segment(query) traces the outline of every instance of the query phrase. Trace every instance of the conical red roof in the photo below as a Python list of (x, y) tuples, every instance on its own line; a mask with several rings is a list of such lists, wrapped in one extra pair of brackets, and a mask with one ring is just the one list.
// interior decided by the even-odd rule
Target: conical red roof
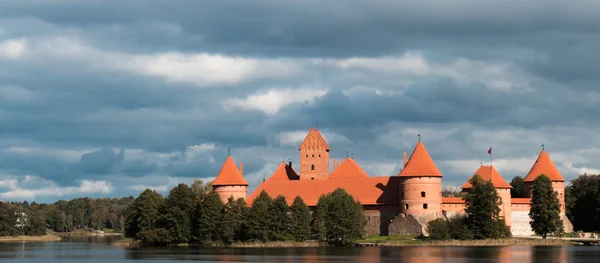
[(565, 180), (553, 163), (546, 151), (543, 149), (540, 153), (536, 161), (531, 169), (523, 181), (526, 182), (533, 182), (539, 175), (543, 174), (548, 177), (552, 181), (564, 182)]
[(248, 184), (241, 174), (231, 156), (228, 156), (219, 173), (215, 179), (212, 183), (213, 186), (236, 185), (243, 185), (247, 186)]
[(443, 177), (442, 173), (438, 169), (421, 141), (419, 141), (413, 151), (408, 161), (405, 166), (400, 172), (397, 176), (436, 176)]
[(278, 166), (277, 170), (268, 178), (269, 181), (274, 180), (297, 180), (299, 179), (299, 175), (297, 173), (292, 167), (285, 163), (280, 163)]
[[(512, 188), (512, 186), (503, 179), (503, 178), (497, 171), (493, 166), (482, 166), (474, 173), (473, 177), (475, 175), (479, 175), (482, 179), (486, 181), (490, 181), (491, 180), (495, 188)], [(467, 189), (472, 188), (472, 184), (468, 181), (460, 188)]]
[(328, 179), (339, 179), (360, 178), (370, 178), (367, 174), (354, 160), (350, 158), (346, 158), (328, 177)]

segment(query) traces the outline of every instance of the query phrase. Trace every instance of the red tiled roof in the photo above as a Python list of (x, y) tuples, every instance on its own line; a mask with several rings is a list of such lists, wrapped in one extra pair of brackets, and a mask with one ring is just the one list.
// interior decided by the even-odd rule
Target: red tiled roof
[[(487, 181), (491, 180), (495, 188), (513, 188), (510, 184), (506, 182), (493, 166), (481, 166), (474, 174), (474, 175), (478, 175), (483, 179)], [(472, 187), (471, 183), (468, 181), (460, 188), (467, 189)]]
[(540, 153), (536, 161), (527, 175), (523, 181), (526, 182), (533, 182), (539, 175), (543, 174), (550, 178), (551, 181), (555, 181), (564, 182), (565, 180), (564, 178), (557, 169), (550, 158), (546, 151), (543, 149)]
[(220, 172), (212, 183), (213, 186), (234, 185), (243, 185), (247, 186), (248, 184), (241, 174), (231, 156), (228, 156), (223, 165)]
[(295, 170), (287, 164), (285, 163), (280, 163), (277, 169), (267, 180), (298, 180), (299, 176)]
[(305, 144), (307, 141), (311, 134), (315, 136), (320, 143), (325, 147), (325, 149), (329, 151), (330, 149), (330, 148), (325, 140), (321, 134), (316, 128), (312, 127), (305, 138), (301, 145)]
[(442, 177), (442, 173), (438, 169), (421, 141), (419, 141), (415, 147), (406, 165), (400, 172), (397, 176), (437, 176)]
[(329, 175), (327, 179), (339, 179), (360, 178), (369, 178), (368, 174), (352, 159), (347, 157), (330, 175)]
[(445, 204), (464, 204), (465, 202), (465, 200), (463, 198), (459, 197), (442, 197), (442, 203)]
[(530, 204), (531, 200), (531, 198), (511, 198), (511, 204)]
[(371, 205), (394, 204), (398, 204), (398, 177), (392, 176), (384, 177), (354, 178), (339, 180), (269, 180), (260, 184), (248, 198), (247, 203), (250, 205), (263, 189), (273, 198), (279, 195), (283, 195), (290, 204), (296, 196), (302, 197), (306, 204), (315, 207), (321, 195), (332, 192), (338, 188), (342, 188), (351, 195), (355, 197), (363, 205)]

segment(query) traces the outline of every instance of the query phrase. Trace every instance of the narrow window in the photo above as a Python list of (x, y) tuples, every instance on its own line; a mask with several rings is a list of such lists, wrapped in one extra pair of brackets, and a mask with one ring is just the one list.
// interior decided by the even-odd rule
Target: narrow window
[(314, 154), (313, 153), (312, 158), (314, 158)]
[(423, 204), (423, 209), (428, 209), (428, 204)]
[(405, 204), (405, 209), (408, 210), (409, 208), (409, 204)]
[(311, 170), (313, 170), (314, 172), (315, 168), (314, 164), (313, 163), (311, 166)]
[(425, 197), (426, 195), (424, 191), (421, 192), (421, 197)]
[(308, 154), (307, 153), (306, 158), (308, 158)]
[(319, 153), (318, 157), (321, 158), (321, 155)]

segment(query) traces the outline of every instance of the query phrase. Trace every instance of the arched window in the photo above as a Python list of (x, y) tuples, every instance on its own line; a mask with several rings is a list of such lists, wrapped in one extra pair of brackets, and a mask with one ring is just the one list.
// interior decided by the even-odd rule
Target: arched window
[(313, 170), (314, 172), (315, 168), (314, 164), (313, 163), (311, 166), (311, 170)]
[(409, 209), (409, 204), (405, 204), (405, 209), (409, 210), (407, 209)]

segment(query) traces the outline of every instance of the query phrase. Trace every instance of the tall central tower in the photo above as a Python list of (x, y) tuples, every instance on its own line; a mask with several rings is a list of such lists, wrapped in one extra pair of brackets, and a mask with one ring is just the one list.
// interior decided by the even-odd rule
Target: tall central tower
[(299, 149), (300, 153), (300, 176), (304, 179), (327, 179), (329, 172), (330, 149), (326, 142), (320, 133), (316, 128), (312, 127), (301, 145)]

